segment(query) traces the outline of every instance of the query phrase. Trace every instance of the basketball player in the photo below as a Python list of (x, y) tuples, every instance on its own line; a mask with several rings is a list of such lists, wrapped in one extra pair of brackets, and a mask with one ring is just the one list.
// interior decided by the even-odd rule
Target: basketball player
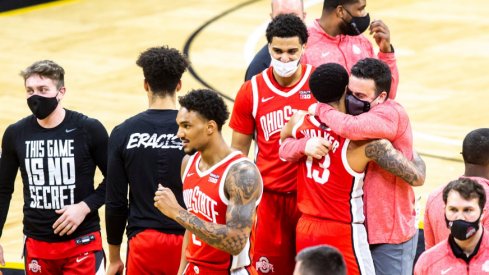
[(181, 142), (177, 136), (178, 126), (175, 121), (177, 113), (176, 106), (176, 92), (181, 89), (181, 78), (188, 65), (187, 59), (175, 49), (165, 46), (148, 49), (141, 54), (136, 63), (143, 69), (144, 79), (143, 86), (148, 99), (148, 110), (131, 117), (113, 130), (109, 139), (106, 214), (106, 223), (110, 265), (107, 274), (123, 273), (124, 266), (120, 254), (120, 245), (122, 241), (124, 229), (127, 221), (128, 249), (126, 274), (176, 274), (178, 270), (184, 229), (179, 224), (160, 213), (153, 205), (152, 201), (160, 181), (174, 192), (180, 205), (184, 205), (183, 201), (182, 186), (179, 169), (184, 155)]
[[(304, 11), (304, 7), (303, 0), (271, 0), (271, 11), (270, 15), (273, 20), (277, 15), (291, 13), (296, 15), (305, 21), (306, 12)], [(255, 75), (261, 72), (269, 67), (271, 62), (271, 58), (268, 47), (268, 43), (260, 49), (251, 62), (248, 67), (245, 74), (245, 81), (249, 80)]]
[(155, 195), (155, 205), (161, 212), (187, 229), (185, 234), (179, 274), (207, 274), (211, 275), (230, 274), (257, 274), (251, 263), (252, 244), (251, 235), (255, 224), (256, 208), (262, 195), (262, 181), (258, 170), (254, 164), (238, 151), (231, 149), (225, 142), (221, 134), (222, 127), (229, 114), (226, 106), (221, 97), (211, 90), (195, 90), (178, 99), (181, 106), (176, 119), (179, 126), (178, 135), (182, 140), (185, 153), (193, 155), (185, 158), (182, 164), (183, 194), (188, 211), (180, 206), (171, 190), (161, 185)]
[[(408, 159), (415, 161), (418, 167), (425, 166), (413, 157), (412, 132), (408, 115), (403, 107), (394, 100), (389, 99), (389, 90), (391, 86), (391, 75), (389, 67), (383, 62), (374, 58), (365, 58), (356, 63), (352, 68), (346, 99), (347, 114), (339, 112), (328, 104), (319, 103), (315, 113), (324, 123), (339, 135), (352, 140), (359, 140), (385, 138)], [(368, 168), (365, 180), (364, 193), (368, 235), (377, 275), (382, 274), (402, 274), (411, 275), (416, 248), (418, 235), (415, 225), (414, 194), (413, 186), (418, 186), (424, 184), (424, 178), (412, 178), (412, 181), (397, 177), (383, 169), (377, 163), (372, 163)]]
[(292, 274), (294, 269), (295, 247), (295, 229), (299, 214), (296, 201), (296, 185), (297, 165), (280, 160), (278, 156), (280, 137), (280, 131), (296, 110), (306, 110), (315, 101), (310, 92), (308, 85), (308, 79), (313, 70), (312, 66), (299, 64), (299, 60), (303, 54), (308, 35), (306, 27), (301, 19), (293, 14), (277, 15), (268, 26), (266, 33), (269, 51), (272, 58), (272, 66), (243, 84), (237, 95), (229, 127), (233, 128), (232, 141), (232, 147), (237, 149), (248, 155), (252, 140), (254, 135), (257, 146), (255, 150), (255, 161), (260, 171), (264, 181), (264, 192), (262, 201), (258, 209), (258, 219), (255, 251), (253, 263), (258, 271), (263, 274), (274, 272), (278, 274)]
[[(62, 274), (66, 273), (79, 274), (98, 274), (105, 273), (104, 254), (103, 256), (98, 210), (105, 202), (105, 180), (94, 190), (94, 174), (97, 166), (105, 177), (107, 157), (107, 132), (101, 123), (80, 113), (62, 108), (60, 103), (66, 93), (64, 82), (64, 69), (53, 61), (43, 60), (34, 63), (21, 72), (26, 90), (27, 104), (33, 114), (9, 126), (4, 133), (2, 144), (2, 160), (0, 168), (0, 233), (5, 223), (17, 172), (20, 167), (24, 189), (24, 205), (23, 232), (26, 237), (25, 244), (25, 264), (26, 274)], [(0, 263), (5, 263), (0, 245)]]
[[(464, 138), (462, 151), (462, 155), (464, 160), (465, 170), (463, 177), (467, 177), (479, 183), (486, 190), (486, 197), (489, 197), (489, 128), (481, 128), (472, 131)], [(451, 231), (447, 228), (443, 213), (444, 213), (443, 190), (445, 186), (441, 186), (433, 191), (428, 198), (425, 209), (424, 222), (425, 247), (428, 249), (447, 238)], [(483, 226), (489, 230), (489, 218), (486, 214), (482, 222)], [(489, 202), (486, 201), (484, 208), (487, 214), (489, 213)]]
[[(316, 159), (312, 157), (302, 158), (299, 163), (298, 182), (298, 207), (302, 214), (297, 227), (297, 252), (306, 247), (321, 244), (331, 245), (339, 249), (344, 256), (349, 274), (375, 274), (373, 262), (369, 249), (364, 222), (365, 218), (363, 212), (363, 185), (364, 171), (371, 160), (377, 162), (379, 166), (394, 174), (402, 177), (421, 174), (415, 165), (410, 162), (394, 149), (387, 140), (363, 141), (351, 141), (341, 137), (312, 115), (306, 115), (303, 111), (295, 114), (282, 130), (282, 139), (291, 136), (295, 138), (310, 137), (321, 137), (327, 140), (331, 144), (328, 154), (320, 159)], [(341, 112), (345, 112), (345, 91), (348, 84), (348, 73), (341, 65), (334, 63), (327, 63), (318, 67), (310, 78), (310, 85), (311, 91), (316, 99), (321, 102), (326, 102)]]

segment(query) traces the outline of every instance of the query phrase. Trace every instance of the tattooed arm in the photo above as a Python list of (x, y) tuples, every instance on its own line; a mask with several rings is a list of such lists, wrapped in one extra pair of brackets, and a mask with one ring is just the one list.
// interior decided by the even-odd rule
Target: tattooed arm
[(245, 246), (253, 225), (256, 213), (256, 205), (262, 193), (262, 181), (258, 170), (254, 164), (248, 161), (243, 161), (235, 164), (231, 167), (226, 179), (224, 189), (229, 202), (226, 214), (226, 224), (218, 224), (211, 222), (204, 221), (193, 214), (188, 212), (177, 204), (172, 192), (167, 188), (160, 187), (156, 193), (155, 200), (155, 205), (162, 213), (176, 221), (201, 240), (214, 247), (233, 255), (239, 254)]
[(375, 140), (368, 143), (365, 148), (365, 155), (370, 159), (376, 162), (384, 169), (401, 178), (412, 186), (419, 186), (423, 185), (425, 179), (426, 171), (425, 163), (416, 152), (413, 155), (413, 161), (409, 161), (405, 156), (395, 149), (389, 141), (382, 139), (378, 140)]

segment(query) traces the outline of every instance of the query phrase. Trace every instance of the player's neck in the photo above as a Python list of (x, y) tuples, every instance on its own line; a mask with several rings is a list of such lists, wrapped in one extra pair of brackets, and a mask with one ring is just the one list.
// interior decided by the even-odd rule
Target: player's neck
[(323, 30), (324, 32), (333, 37), (337, 37), (336, 36), (341, 34), (341, 31), (339, 27), (334, 22), (334, 13), (326, 14), (325, 14), (323, 10), (323, 14), (319, 20), (319, 24)]
[(205, 171), (213, 166), (219, 162), (227, 156), (233, 151), (226, 143), (223, 138), (221, 134), (217, 134), (219, 135), (213, 138), (213, 139), (206, 147), (202, 152), (201, 150), (201, 156), (202, 160), (200, 163), (199, 168), (201, 171)]
[(341, 106), (339, 102), (332, 102), (328, 103), (329, 105), (338, 111), (344, 113), (346, 112), (344, 108), (341, 108)]
[(275, 71), (273, 71), (273, 74), (275, 79), (280, 86), (285, 87), (290, 87), (295, 85), (300, 81), (302, 74), (302, 66), (299, 62), (298, 66), (299, 66), (295, 73), (292, 75), (288, 77), (282, 77), (275, 73)]
[(58, 105), (54, 111), (47, 117), (41, 120), (37, 119), (38, 124), (42, 127), (48, 129), (53, 128), (61, 124), (65, 117), (66, 113), (65, 109), (60, 106), (62, 105)]
[(471, 177), (479, 177), (489, 179), (489, 167), (487, 166), (477, 165), (465, 163), (465, 171), (464, 176)]
[(176, 109), (176, 93), (172, 94), (174, 95), (159, 96), (152, 94), (154, 93), (148, 92), (148, 109), (161, 109), (159, 110), (166, 109)]

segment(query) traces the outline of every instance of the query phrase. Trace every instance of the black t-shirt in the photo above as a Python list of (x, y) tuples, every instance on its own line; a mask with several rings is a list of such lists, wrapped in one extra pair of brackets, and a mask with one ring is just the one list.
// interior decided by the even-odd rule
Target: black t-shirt
[[(58, 126), (49, 129), (41, 127), (33, 115), (27, 117), (8, 127), (4, 134), (2, 144), (2, 161), (0, 165), (0, 235), (6, 220), (7, 213), (14, 188), (15, 178), (19, 167), (23, 183), (24, 200), (23, 213), (24, 234), (29, 237), (43, 241), (52, 242), (65, 241), (92, 232), (100, 230), (98, 208), (104, 204), (105, 198), (105, 180), (94, 190), (94, 174), (97, 166), (105, 177), (106, 170), (108, 133), (99, 121), (74, 111), (66, 110), (65, 118)], [(55, 235), (52, 226), (59, 217), (54, 211), (64, 206), (74, 204), (85, 201), (91, 211), (73, 234), (61, 236)]]
[[(181, 141), (177, 136), (178, 126), (176, 122), (177, 110), (155, 110), (151, 109), (130, 118), (120, 125), (114, 128), (109, 139), (107, 188), (106, 215), (107, 240), (109, 244), (117, 245), (121, 243), (125, 225), (127, 220), (127, 233), (129, 238), (141, 231), (149, 228), (167, 233), (183, 235), (184, 229), (179, 224), (165, 216), (154, 206), (154, 195), (159, 183), (173, 191), (180, 205), (184, 207), (181, 178), (180, 173), (181, 162), (184, 155)], [(128, 186), (129, 188), (129, 202), (128, 199)]]

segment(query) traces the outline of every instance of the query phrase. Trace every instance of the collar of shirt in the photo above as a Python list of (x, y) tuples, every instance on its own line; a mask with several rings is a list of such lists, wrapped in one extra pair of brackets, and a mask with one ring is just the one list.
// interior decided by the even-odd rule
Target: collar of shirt
[(459, 247), (455, 241), (452, 235), (449, 235), (448, 242), (455, 257), (463, 260), (468, 264), (473, 257), (477, 254), (482, 241), (484, 232), (483, 232), (480, 239), (477, 244), (474, 250), (471, 254), (471, 255), (467, 257), (462, 248)]

